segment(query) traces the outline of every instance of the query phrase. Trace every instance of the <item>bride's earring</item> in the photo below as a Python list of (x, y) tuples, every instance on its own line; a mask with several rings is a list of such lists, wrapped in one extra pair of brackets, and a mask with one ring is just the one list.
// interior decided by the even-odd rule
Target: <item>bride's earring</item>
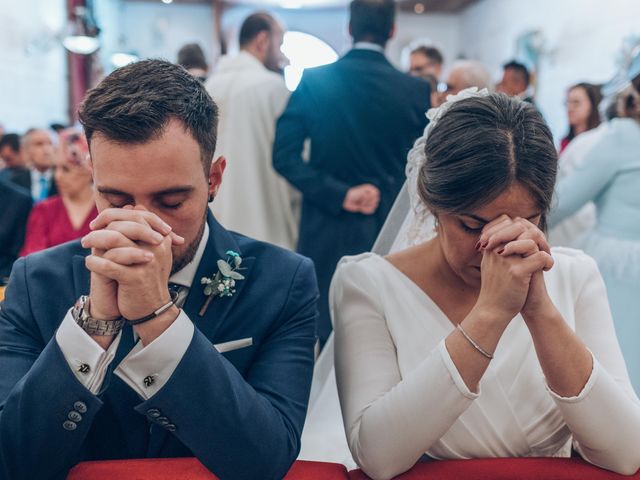
[(439, 223), (437, 215), (435, 218), (434, 216), (434, 223), (433, 232), (436, 234), (438, 234), (438, 231)]

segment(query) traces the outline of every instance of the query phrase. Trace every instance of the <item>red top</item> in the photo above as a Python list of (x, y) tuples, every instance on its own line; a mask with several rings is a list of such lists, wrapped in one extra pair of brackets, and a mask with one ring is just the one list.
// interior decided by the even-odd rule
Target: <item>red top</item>
[(95, 205), (78, 230), (73, 228), (62, 199), (58, 194), (34, 206), (29, 216), (24, 244), (19, 256), (23, 256), (82, 237), (90, 232), (89, 223), (99, 214)]
[(562, 139), (560, 145), (559, 154), (562, 154), (571, 141), (568, 137), (566, 137)]

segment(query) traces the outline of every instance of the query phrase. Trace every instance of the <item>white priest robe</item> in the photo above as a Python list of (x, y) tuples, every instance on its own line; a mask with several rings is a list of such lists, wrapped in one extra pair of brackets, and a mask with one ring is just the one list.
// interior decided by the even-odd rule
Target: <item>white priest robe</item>
[(276, 173), (272, 166), (272, 149), (277, 119), (284, 109), (289, 97), (289, 93), (281, 76), (268, 70), (260, 61), (248, 52), (242, 51), (237, 55), (223, 57), (219, 62), (215, 72), (206, 83), (206, 88), (220, 109), (216, 157), (223, 156), (228, 160), (221, 187), (211, 207), (214, 214), (225, 228), (293, 250), (297, 241), (298, 225), (296, 212), (299, 204), (299, 197), (286, 181)]

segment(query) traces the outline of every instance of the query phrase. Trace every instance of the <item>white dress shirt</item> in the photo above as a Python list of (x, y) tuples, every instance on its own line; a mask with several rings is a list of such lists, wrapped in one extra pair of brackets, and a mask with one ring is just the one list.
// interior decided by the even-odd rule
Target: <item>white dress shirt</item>
[(336, 377), (348, 443), (355, 460), (371, 478), (388, 479), (407, 470), (424, 454), (437, 459), (555, 456), (569, 456), (571, 441), (586, 461), (623, 474), (632, 474), (640, 465), (640, 403), (631, 386), (615, 333), (603, 282), (593, 259), (576, 250), (556, 248), (551, 251), (556, 262), (552, 270), (544, 274), (549, 295), (567, 323), (593, 354), (593, 371), (582, 392), (577, 397), (563, 398), (548, 389), (529, 331), (520, 314), (510, 322), (482, 379), (477, 393), (469, 391), (448, 352), (443, 340), (456, 328), (434, 302), (412, 281), (385, 259), (373, 254), (347, 257), (338, 266), (331, 289), (331, 305), (335, 326)]
[[(182, 309), (176, 320), (157, 338), (145, 347), (140, 340), (116, 368), (114, 372), (144, 399), (148, 399), (161, 389), (172, 375), (188, 348), (194, 333), (194, 325)], [(95, 395), (100, 391), (108, 368), (113, 360), (121, 338), (121, 331), (106, 351), (101, 347), (74, 321), (70, 308), (56, 334), (56, 340), (70, 367), (79, 381)], [(203, 235), (193, 260), (182, 269), (170, 277), (169, 282), (191, 288), (198, 267), (203, 256), (209, 235), (209, 227), (205, 224)], [(153, 379), (152, 383), (144, 380), (150, 377)], [(88, 366), (88, 372), (86, 367), (80, 371), (82, 365)], [(200, 286), (197, 281), (196, 289)]]

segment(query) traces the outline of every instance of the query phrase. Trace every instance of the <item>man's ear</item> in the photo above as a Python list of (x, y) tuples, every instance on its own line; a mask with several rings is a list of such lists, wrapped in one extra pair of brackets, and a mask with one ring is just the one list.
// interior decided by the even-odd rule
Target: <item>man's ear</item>
[(226, 168), (226, 160), (224, 156), (220, 156), (212, 163), (210, 169), (208, 178), (209, 184), (209, 196), (215, 196), (219, 189), (222, 182), (223, 175)]
[(255, 38), (254, 42), (256, 49), (260, 56), (262, 60), (266, 59), (270, 48), (271, 40), (271, 35), (269, 31), (263, 30), (258, 33)]
[(393, 39), (396, 33), (396, 26), (394, 23), (389, 33), (389, 40)]

